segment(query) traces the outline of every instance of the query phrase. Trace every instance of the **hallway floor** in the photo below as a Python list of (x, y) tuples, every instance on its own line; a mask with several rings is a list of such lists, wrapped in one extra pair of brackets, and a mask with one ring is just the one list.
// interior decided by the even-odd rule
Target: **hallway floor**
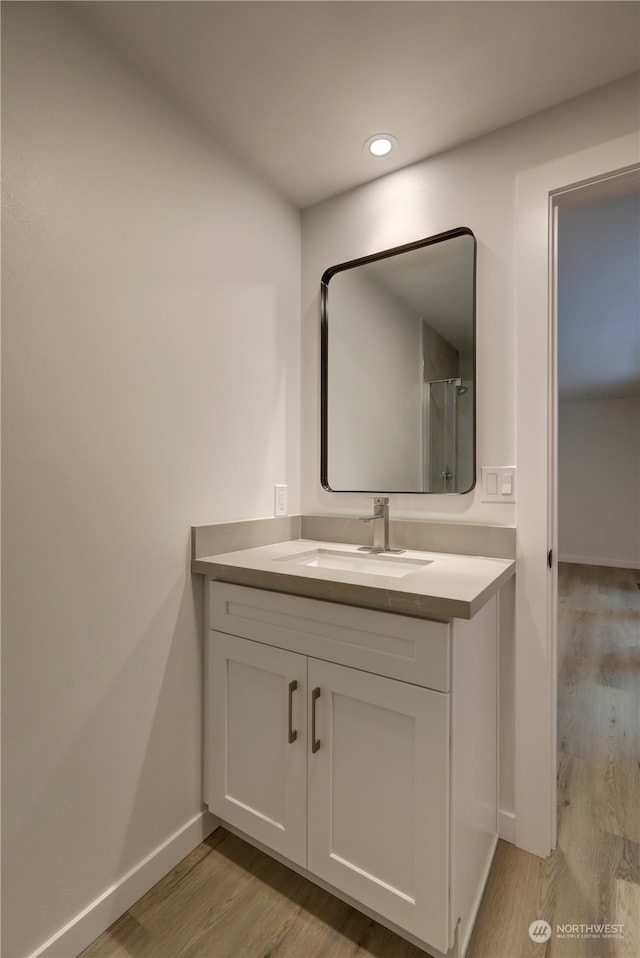
[[(556, 851), (545, 861), (500, 842), (468, 952), (468, 958), (517, 958), (540, 955), (550, 958), (640, 958), (640, 588), (640, 571), (561, 563), (559, 570), (558, 609), (558, 841)], [(623, 938), (559, 938), (556, 926), (606, 924), (624, 924)], [(554, 931), (546, 945), (530, 941), (527, 928), (534, 919), (545, 919)]]
[[(558, 848), (546, 861), (500, 841), (466, 958), (640, 958), (640, 586), (640, 571), (565, 564), (559, 568), (558, 797)], [(218, 829), (86, 950), (81, 958), (334, 958), (422, 958), (426, 954), (223, 829)], [(551, 938), (544, 944), (529, 939), (528, 928), (534, 920), (545, 920), (552, 926)], [(619, 937), (604, 937), (606, 930), (587, 928), (558, 933), (558, 926), (603, 925), (623, 925)]]

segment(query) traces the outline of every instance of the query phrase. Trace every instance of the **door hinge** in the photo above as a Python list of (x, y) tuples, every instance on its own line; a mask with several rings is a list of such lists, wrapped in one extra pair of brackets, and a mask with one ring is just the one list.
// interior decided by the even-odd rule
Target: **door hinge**
[(547, 557), (547, 563), (550, 570), (553, 566), (553, 551), (549, 549)]

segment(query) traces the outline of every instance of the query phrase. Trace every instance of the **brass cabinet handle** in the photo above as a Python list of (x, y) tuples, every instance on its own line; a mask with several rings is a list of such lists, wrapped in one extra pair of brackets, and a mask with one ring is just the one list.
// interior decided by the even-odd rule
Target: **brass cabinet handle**
[(316, 753), (320, 748), (320, 740), (316, 738), (316, 700), (320, 697), (321, 691), (319, 687), (312, 690), (312, 747), (311, 749), (312, 753)]
[(289, 745), (297, 740), (297, 730), (292, 729), (293, 694), (298, 688), (297, 680), (293, 680), (289, 683), (288, 690), (288, 739)]

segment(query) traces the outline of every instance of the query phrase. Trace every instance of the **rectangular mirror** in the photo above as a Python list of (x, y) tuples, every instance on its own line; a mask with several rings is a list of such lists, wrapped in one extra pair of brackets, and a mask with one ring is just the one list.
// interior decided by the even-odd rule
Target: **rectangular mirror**
[(476, 238), (468, 228), (461, 228), (326, 269), (321, 282), (321, 481), (325, 490), (338, 492), (462, 494), (470, 491), (475, 483), (475, 316)]

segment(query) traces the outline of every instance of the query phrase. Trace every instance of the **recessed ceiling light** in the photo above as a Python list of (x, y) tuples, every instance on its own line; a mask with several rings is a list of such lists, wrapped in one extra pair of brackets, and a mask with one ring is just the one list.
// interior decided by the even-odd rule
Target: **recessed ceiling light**
[(389, 134), (375, 134), (367, 139), (364, 145), (364, 149), (371, 154), (379, 157), (388, 155), (397, 145), (397, 139)]

